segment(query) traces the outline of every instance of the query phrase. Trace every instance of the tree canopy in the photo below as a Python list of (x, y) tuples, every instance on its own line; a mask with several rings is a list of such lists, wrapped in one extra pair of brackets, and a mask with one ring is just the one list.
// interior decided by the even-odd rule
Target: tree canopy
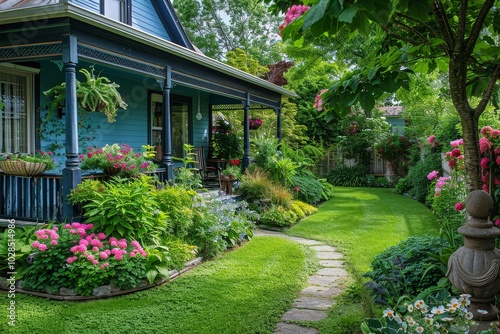
[[(311, 7), (305, 13), (286, 25), (281, 32), (282, 38), (300, 46), (312, 38), (325, 37), (333, 38), (346, 29), (350, 32), (349, 41), (362, 34), (380, 41), (377, 48), (367, 56), (362, 64), (354, 68), (333, 84), (323, 96), (324, 102), (328, 107), (323, 116), (329, 119), (348, 114), (353, 105), (360, 104), (363, 109), (371, 110), (377, 101), (385, 92), (394, 92), (402, 87), (409, 88), (409, 76), (414, 73), (428, 74), (438, 70), (447, 76), (449, 93), (455, 109), (460, 117), (465, 145), (465, 166), (468, 190), (481, 189), (481, 174), (479, 160), (478, 131), (479, 118), (489, 103), (497, 104), (498, 94), (497, 80), (500, 74), (500, 20), (499, 1), (493, 0), (429, 0), (421, 1), (399, 0), (305, 0), (304, 4)], [(271, 11), (282, 12), (298, 2), (294, 0), (266, 0), (272, 3)]]

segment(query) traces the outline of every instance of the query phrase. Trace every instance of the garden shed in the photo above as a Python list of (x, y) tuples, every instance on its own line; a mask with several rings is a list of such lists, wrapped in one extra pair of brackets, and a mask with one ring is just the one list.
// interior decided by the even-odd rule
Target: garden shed
[[(58, 152), (59, 172), (33, 177), (10, 176), (0, 172), (0, 218), (12, 218), (22, 220), (48, 220), (72, 217), (73, 209), (65, 200), (66, 196), (82, 179), (79, 156), (86, 146), (101, 146), (114, 143), (124, 143), (136, 149), (145, 144), (161, 147), (160, 165), (165, 171), (165, 179), (173, 179), (173, 157), (182, 155), (183, 144), (187, 143), (208, 150), (211, 136), (212, 110), (226, 106), (243, 110), (244, 142), (243, 166), (248, 166), (250, 159), (248, 119), (252, 108), (265, 108), (275, 111), (277, 119), (277, 138), (281, 137), (281, 101), (283, 96), (294, 96), (292, 92), (203, 55), (189, 40), (168, 0), (9, 0), (0, 4), (0, 93), (3, 107), (0, 111), (0, 153), (32, 153), (38, 150)], [(78, 81), (84, 80), (82, 68), (97, 76), (103, 76), (119, 86), (120, 97), (128, 104), (126, 109), (119, 108), (113, 123), (103, 112), (90, 112), (83, 110), (77, 94)], [(43, 93), (64, 82), (64, 104), (49, 112), (50, 98)]]

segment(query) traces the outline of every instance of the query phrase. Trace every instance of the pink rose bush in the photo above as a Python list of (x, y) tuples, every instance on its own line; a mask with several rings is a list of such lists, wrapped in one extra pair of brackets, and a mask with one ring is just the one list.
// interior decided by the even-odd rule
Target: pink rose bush
[(112, 237), (108, 238), (101, 232), (96, 234), (92, 232), (93, 224), (73, 223), (58, 227), (38, 230), (35, 234), (37, 238), (32, 244), (35, 252), (32, 264), (28, 269), (25, 279), (24, 288), (29, 290), (42, 291), (51, 291), (55, 293), (62, 287), (69, 288), (82, 295), (90, 295), (93, 289), (102, 285), (113, 284), (126, 289), (134, 287), (146, 278), (146, 259), (148, 255), (138, 241), (134, 240), (129, 242), (125, 239), (119, 239)]

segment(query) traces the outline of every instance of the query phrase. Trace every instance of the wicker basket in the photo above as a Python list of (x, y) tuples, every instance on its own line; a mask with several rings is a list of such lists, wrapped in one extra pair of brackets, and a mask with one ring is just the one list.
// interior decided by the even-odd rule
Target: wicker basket
[(17, 160), (7, 160), (3, 161), (0, 161), (0, 168), (4, 173), (9, 175), (28, 176), (32, 176), (40, 174), (45, 171), (47, 166), (45, 163), (37, 162), (29, 162)]

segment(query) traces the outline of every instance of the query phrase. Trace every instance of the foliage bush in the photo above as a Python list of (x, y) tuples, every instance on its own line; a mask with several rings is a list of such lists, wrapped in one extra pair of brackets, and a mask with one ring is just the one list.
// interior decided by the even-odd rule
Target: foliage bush
[(427, 175), (432, 171), (436, 170), (441, 172), (442, 168), (442, 160), (439, 152), (433, 152), (426, 155), (423, 160), (419, 161), (414, 166), (410, 167), (407, 177), (400, 179), (396, 186), (396, 192), (400, 194), (407, 194), (416, 200), (422, 203), (425, 203), (428, 196), (430, 187)]
[(375, 257), (371, 264), (372, 270), (364, 275), (372, 280), (365, 285), (373, 292), (375, 302), (387, 305), (396, 305), (399, 299), (402, 295), (406, 295), (412, 298), (418, 295), (418, 293), (430, 287), (437, 285), (440, 279), (444, 277), (446, 270), (446, 266), (439, 261), (433, 254), (440, 254), (443, 248), (449, 247), (448, 242), (437, 237), (427, 236), (420, 236), (418, 237), (411, 237), (389, 248)]
[(168, 187), (168, 186), (154, 193), (160, 210), (168, 214), (168, 232), (181, 239), (186, 238), (189, 228), (193, 221), (193, 212), (191, 207), (196, 193), (192, 190), (187, 189), (183, 187)]
[(86, 223), (93, 223), (96, 230), (103, 231), (108, 236), (114, 236), (120, 238), (133, 239), (148, 238), (153, 229), (159, 227), (167, 228), (167, 218), (166, 214), (159, 210), (159, 206), (153, 195), (155, 187), (150, 176), (142, 175), (131, 179), (114, 178), (108, 182), (103, 182), (104, 190), (96, 193), (89, 203), (84, 205), (85, 212), (84, 214)]
[(264, 209), (260, 217), (259, 223), (270, 226), (281, 227), (289, 227), (293, 225), (297, 222), (298, 218), (295, 212), (287, 209), (282, 206), (278, 205), (272, 205), (269, 207)]
[(253, 237), (254, 220), (252, 213), (247, 211), (246, 202), (230, 205), (216, 200), (211, 200), (207, 202), (202, 202), (195, 206), (193, 220), (193, 224), (189, 227), (186, 239), (187, 243), (197, 246), (200, 254), (205, 258), (210, 258), (244, 240)]
[(301, 172), (296, 175), (292, 177), (292, 187), (295, 191), (298, 199), (310, 204), (317, 204), (322, 200), (322, 196), (324, 188), (320, 181), (309, 172)]
[(231, 159), (240, 158), (242, 154), (241, 149), (241, 140), (238, 136), (235, 129), (229, 122), (224, 119), (217, 119), (212, 129), (212, 136), (211, 145), (213, 157), (221, 159)]
[[(28, 257), (32, 251), (31, 243), (36, 239), (34, 227), (22, 227), (24, 228), (7, 229), (2, 233), (0, 235), (0, 276), (7, 277), (7, 272), (16, 272), (15, 276), (17, 281), (21, 279), (28, 267)], [(12, 270), (11, 265), (13, 261), (15, 264), (15, 270)]]
[(330, 172), (327, 176), (327, 180), (334, 186), (355, 187), (360, 187), (367, 186), (367, 180), (368, 170), (366, 166), (360, 164), (351, 167), (346, 165), (339, 165), (334, 168)]

